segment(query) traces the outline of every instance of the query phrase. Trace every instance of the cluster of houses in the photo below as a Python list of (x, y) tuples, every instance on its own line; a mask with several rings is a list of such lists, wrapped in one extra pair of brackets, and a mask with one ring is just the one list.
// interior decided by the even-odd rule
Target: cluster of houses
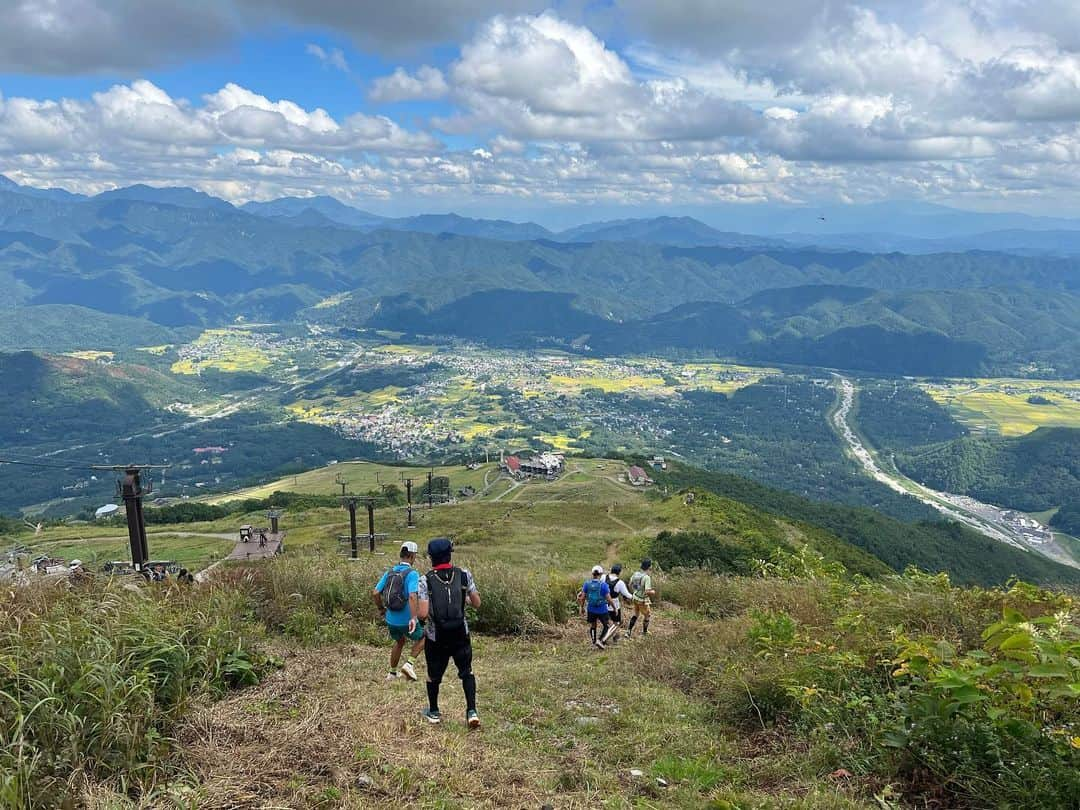
[(565, 467), (565, 455), (557, 453), (544, 452), (527, 459), (523, 459), (516, 455), (506, 456), (501, 459), (500, 468), (516, 479), (541, 478), (548, 480), (555, 480), (563, 471)]

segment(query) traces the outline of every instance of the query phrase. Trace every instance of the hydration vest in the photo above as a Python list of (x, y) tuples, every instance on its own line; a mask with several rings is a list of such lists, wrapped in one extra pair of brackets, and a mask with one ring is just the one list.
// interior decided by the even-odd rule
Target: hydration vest
[[(429, 571), (426, 576), (429, 604), (429, 615), (434, 623), (437, 631), (457, 632), (465, 629), (465, 600), (468, 583), (461, 569), (454, 567), (446, 571)], [(445, 573), (450, 575), (444, 579)]]

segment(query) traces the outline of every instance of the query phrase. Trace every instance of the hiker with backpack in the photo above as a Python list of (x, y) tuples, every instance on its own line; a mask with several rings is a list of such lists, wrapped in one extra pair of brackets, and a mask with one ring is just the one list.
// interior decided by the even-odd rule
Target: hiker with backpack
[[(400, 547), (400, 561), (382, 575), (373, 592), (374, 601), (386, 622), (390, 637), (395, 642), (390, 654), (390, 667), (386, 681), (396, 680), (402, 674), (411, 681), (416, 681), (415, 658), (425, 646), (424, 629), (418, 617), (419, 605), (419, 572), (413, 567), (418, 551), (417, 543), (408, 540)], [(413, 642), (411, 650), (399, 673), (398, 666), (405, 644), (409, 641)]]
[[(603, 578), (604, 571), (602, 566), (596, 564), (591, 571), (592, 578), (584, 582), (581, 590), (578, 594), (578, 603), (582, 610), (586, 613), (590, 629), (590, 636), (592, 644), (601, 650), (605, 649), (604, 640), (610, 633), (609, 613), (613, 603), (610, 594), (610, 588)], [(598, 621), (602, 626), (601, 634), (597, 634), (597, 625)]]
[(630, 620), (626, 636), (628, 639), (632, 637), (632, 633), (639, 618), (643, 618), (642, 627), (642, 636), (647, 635), (651, 616), (651, 598), (656, 594), (649, 571), (652, 564), (650, 558), (644, 558), (641, 563), (639, 570), (632, 575), (629, 586), (632, 595), (634, 608), (634, 615)]
[(472, 647), (465, 611), (467, 603), (475, 609), (480, 607), (481, 598), (473, 577), (467, 569), (455, 567), (451, 561), (454, 543), (446, 538), (434, 538), (428, 544), (428, 554), (433, 567), (419, 582), (419, 617), (425, 620), (426, 644), (424, 648), (427, 670), (427, 688), (429, 705), (422, 715), (433, 725), (442, 721), (438, 701), (441, 681), (452, 658), (461, 680), (466, 702), (466, 722), (469, 729), (479, 728), (480, 721), (476, 708), (476, 683), (472, 668)]
[(604, 576), (608, 586), (612, 602), (609, 612), (609, 617), (612, 627), (601, 639), (605, 644), (611, 639), (617, 639), (623, 623), (621, 610), (623, 598), (629, 603), (633, 603), (633, 597), (626, 584), (621, 578), (622, 565), (617, 563), (612, 566), (610, 573)]

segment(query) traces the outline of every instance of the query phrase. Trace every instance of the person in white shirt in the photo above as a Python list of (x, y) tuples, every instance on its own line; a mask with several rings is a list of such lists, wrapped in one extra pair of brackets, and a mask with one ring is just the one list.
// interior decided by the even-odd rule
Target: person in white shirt
[(606, 643), (611, 639), (617, 639), (618, 633), (622, 626), (622, 615), (621, 611), (623, 599), (633, 602), (633, 597), (626, 584), (621, 578), (622, 564), (616, 563), (612, 567), (610, 572), (606, 575), (605, 580), (608, 584), (612, 603), (609, 607), (609, 618), (611, 625), (602, 641)]

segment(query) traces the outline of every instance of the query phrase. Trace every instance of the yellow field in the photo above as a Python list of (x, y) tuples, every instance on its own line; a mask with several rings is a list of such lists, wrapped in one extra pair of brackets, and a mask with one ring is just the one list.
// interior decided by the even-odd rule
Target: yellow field
[(271, 361), (264, 351), (255, 344), (255, 333), (242, 329), (207, 329), (188, 348), (191, 354), (174, 362), (171, 367), (172, 373), (180, 375), (195, 375), (206, 369), (214, 369), (225, 372), (248, 372), (257, 373), (265, 370), (271, 365)]
[(66, 356), (89, 361), (110, 360), (114, 359), (114, 353), (110, 351), (85, 350), (83, 351), (66, 352)]
[[(976, 430), (988, 430), (1007, 436), (1023, 435), (1042, 427), (1080, 427), (1080, 401), (1070, 397), (1080, 397), (1080, 381), (1055, 381), (995, 379), (952, 380), (945, 384), (922, 384), (923, 389), (936, 401), (945, 406), (957, 420)], [(1051, 404), (1033, 404), (1027, 401), (1034, 394), (1049, 400)]]
[(313, 309), (322, 309), (334, 307), (344, 302), (349, 297), (349, 293), (339, 293), (323, 299), (313, 305)]
[(632, 375), (607, 377), (598, 375), (580, 376), (551, 375), (548, 379), (553, 387), (577, 391), (587, 389), (599, 389), (607, 393), (621, 393), (629, 390), (652, 389), (664, 388), (665, 384), (663, 378), (633, 374)]

